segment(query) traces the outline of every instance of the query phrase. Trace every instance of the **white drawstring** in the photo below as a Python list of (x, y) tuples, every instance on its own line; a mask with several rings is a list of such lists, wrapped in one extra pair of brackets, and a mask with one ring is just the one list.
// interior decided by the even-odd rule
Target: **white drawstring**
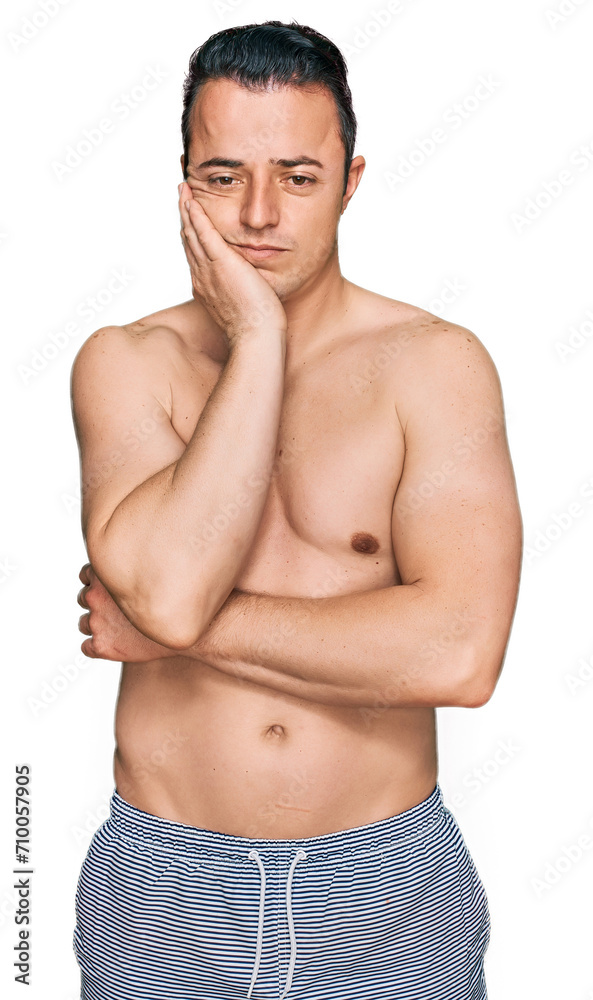
[(258, 928), (258, 933), (255, 963), (250, 986), (247, 996), (250, 997), (257, 977), (260, 962), (262, 946), (264, 911), (265, 889), (266, 878), (264, 868), (258, 853), (256, 850), (251, 850), (248, 855), (249, 859), (257, 861), (260, 870), (261, 878), (260, 905)]
[[(297, 946), (292, 913), (291, 893), (293, 873), (299, 860), (308, 858), (306, 852), (299, 848), (292, 862), (287, 881), (287, 911), (291, 949), (291, 954), (285, 989), (280, 1000), (284, 1000), (290, 989), (296, 961), (296, 950)], [(247, 996), (250, 998), (257, 978), (262, 950), (266, 878), (265, 871), (257, 850), (253, 849), (248, 854), (249, 859), (257, 861), (261, 876), (260, 907), (259, 911), (258, 932), (255, 963), (250, 986)]]
[(298, 860), (307, 858), (305, 850), (299, 849), (292, 863), (289, 873), (287, 883), (287, 911), (291, 944), (291, 954), (285, 989), (281, 997), (281, 1000), (286, 996), (290, 989), (296, 960), (296, 940), (292, 915), (291, 894), (291, 890), (293, 874)]

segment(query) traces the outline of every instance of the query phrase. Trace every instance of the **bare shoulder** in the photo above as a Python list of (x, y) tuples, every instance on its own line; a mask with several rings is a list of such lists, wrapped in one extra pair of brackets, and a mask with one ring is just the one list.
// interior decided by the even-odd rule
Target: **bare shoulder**
[(477, 335), (469, 329), (414, 305), (373, 293), (367, 292), (370, 297), (365, 306), (371, 305), (371, 314), (375, 317), (374, 328), (386, 342), (400, 347), (399, 356), (403, 367), (407, 363), (411, 368), (418, 365), (420, 359), (427, 360), (432, 356), (437, 360), (442, 360), (450, 353), (452, 362), (463, 357), (466, 365), (471, 363), (465, 359), (470, 355), (485, 365), (494, 367), (494, 363), (488, 351)]
[(477, 412), (483, 409), (496, 414), (503, 421), (502, 389), (495, 364), (489, 352), (476, 333), (465, 327), (447, 320), (419, 307), (362, 289), (357, 289), (357, 322), (363, 332), (365, 368), (360, 375), (369, 383), (380, 380), (392, 395), (400, 423), (404, 430), (412, 416), (416, 423), (427, 407), (439, 407), (444, 413), (448, 404), (463, 400)]
[(105, 326), (94, 331), (81, 345), (73, 362), (71, 375), (73, 396), (84, 394), (86, 387), (90, 391), (101, 385), (107, 385), (113, 380), (118, 386), (144, 384), (170, 414), (172, 405), (171, 386), (174, 376), (183, 367), (195, 370), (209, 345), (200, 339), (200, 324), (196, 322), (196, 313), (191, 303), (185, 303), (144, 316), (128, 324)]
[(211, 338), (207, 335), (208, 317), (203, 308), (195, 300), (191, 300), (149, 314), (123, 327), (133, 341), (149, 347), (156, 342), (160, 344), (168, 342), (171, 349), (192, 350), (198, 353), (209, 349)]
[(473, 395), (475, 399), (500, 406), (502, 402), (500, 380), (493, 358), (477, 334), (466, 327), (442, 318), (424, 309), (393, 300), (386, 300), (392, 304), (385, 309), (388, 313), (391, 309), (392, 321), (387, 329), (383, 331), (383, 339), (395, 362), (391, 367), (398, 408), (403, 410), (435, 396)]
[(185, 308), (188, 304), (184, 303), (180, 305), (149, 314), (131, 323), (119, 325), (111, 325), (100, 328), (91, 334), (82, 344), (75, 359), (75, 364), (80, 356), (111, 354), (116, 355), (121, 352), (135, 352), (138, 359), (149, 358), (154, 351), (162, 353), (167, 347), (172, 351), (181, 347), (187, 342), (187, 312)]
[(502, 407), (502, 391), (499, 377), (493, 358), (477, 334), (466, 327), (441, 318), (425, 310), (417, 309), (415, 314), (405, 325), (405, 331), (400, 329), (400, 337), (405, 337), (398, 372), (398, 389), (402, 394), (402, 404), (406, 398), (406, 385), (409, 392), (408, 398), (410, 403), (434, 394), (445, 397), (461, 396), (473, 398), (478, 406), (482, 404)]
[(156, 342), (166, 340), (161, 329), (153, 327), (140, 337), (127, 326), (109, 325), (96, 330), (83, 343), (75, 356), (71, 371), (71, 391), (75, 415), (95, 403), (98, 395), (115, 401), (125, 388), (151, 392), (167, 412), (171, 413), (170, 394), (167, 390), (167, 380), (161, 363), (160, 372), (156, 357)]
[[(466, 379), (473, 374), (488, 374), (492, 377), (497, 376), (495, 365), (489, 352), (476, 333), (464, 326), (441, 318), (425, 310), (417, 309), (414, 316), (405, 323), (406, 342), (408, 350), (402, 353), (402, 364), (410, 369), (405, 373), (410, 376), (414, 368), (419, 378), (424, 370), (430, 372), (434, 367), (445, 366), (448, 374), (456, 371)], [(426, 364), (426, 369), (418, 366)]]

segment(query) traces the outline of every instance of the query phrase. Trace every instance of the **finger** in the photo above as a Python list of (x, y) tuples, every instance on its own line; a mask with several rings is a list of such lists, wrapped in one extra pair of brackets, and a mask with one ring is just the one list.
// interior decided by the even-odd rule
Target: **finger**
[[(192, 197), (189, 189), (184, 185), (180, 202), (181, 217), (184, 225), (182, 231), (186, 241), (194, 252), (199, 263), (204, 254), (211, 261), (218, 261), (226, 251), (227, 244), (213, 224), (200, 202)], [(189, 197), (183, 194), (189, 190)]]
[(179, 206), (180, 214), (183, 222), (192, 225), (190, 218), (188, 204), (190, 207), (193, 201), (194, 202), (192, 189), (185, 181), (180, 185)]
[(205, 265), (208, 258), (198, 238), (197, 233), (189, 217), (188, 211), (184, 207), (181, 218), (182, 224), (180, 231), (180, 236), (188, 262), (190, 266), (190, 270), (196, 270)]
[(191, 198), (188, 202), (188, 215), (201, 247), (210, 261), (215, 262), (228, 253), (228, 245), (214, 225), (199, 201)]
[(88, 572), (90, 568), (90, 562), (83, 565), (79, 574), (79, 578), (83, 583), (88, 584), (90, 583), (90, 578), (89, 580)]
[(184, 229), (188, 227), (193, 227), (189, 214), (187, 206), (193, 198), (192, 191), (184, 181), (180, 186), (181, 192), (179, 198), (179, 208), (182, 225), (182, 234), (184, 233)]
[(88, 585), (81, 589), (78, 593), (77, 598), (77, 603), (82, 607), (90, 611), (90, 607), (86, 599), (86, 593), (88, 589)]
[(179, 205), (182, 227), (180, 233), (186, 252), (190, 251), (197, 264), (205, 263), (207, 256), (200, 242), (197, 230), (190, 214), (191, 206), (193, 202), (192, 190), (184, 183)]
[(92, 644), (92, 639), (86, 639), (81, 645), (81, 650), (85, 656), (92, 658), (98, 658), (97, 654), (93, 651)]
[(81, 615), (78, 621), (78, 627), (79, 631), (86, 635), (91, 636), (93, 634), (91, 630), (90, 623), (90, 614)]

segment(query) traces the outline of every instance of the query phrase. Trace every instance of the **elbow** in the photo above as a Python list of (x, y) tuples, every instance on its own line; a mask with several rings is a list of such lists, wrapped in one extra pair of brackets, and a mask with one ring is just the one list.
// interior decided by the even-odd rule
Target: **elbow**
[(195, 590), (191, 593), (174, 593), (172, 589), (161, 595), (160, 600), (153, 602), (158, 606), (155, 611), (155, 620), (162, 638), (156, 640), (169, 648), (182, 651), (189, 649), (198, 643), (211, 626), (212, 621), (229, 595), (230, 588), (222, 597), (211, 589), (202, 586), (199, 593)]
[(205, 631), (207, 626), (202, 617), (199, 610), (194, 607), (184, 610), (178, 603), (172, 607), (166, 604), (155, 602), (152, 613), (147, 614), (144, 607), (145, 626), (141, 630), (147, 635), (149, 628), (154, 641), (168, 648), (180, 651), (189, 649), (197, 643)]
[(192, 648), (200, 639), (202, 632), (188, 629), (183, 631), (168, 623), (164, 623), (159, 629), (160, 636), (156, 641), (169, 649), (173, 649), (181, 652)]
[(459, 707), (476, 708), (483, 707), (490, 699), (494, 692), (498, 675), (500, 671), (500, 663), (495, 671), (491, 662), (485, 662), (484, 658), (475, 650), (470, 650), (462, 675), (458, 681), (456, 693), (456, 703)]
[(169, 616), (156, 609), (151, 611), (144, 606), (141, 608), (137, 605), (130, 605), (126, 606), (126, 602), (122, 600), (121, 605), (129, 621), (144, 635), (160, 645), (172, 650), (181, 651), (187, 650), (196, 644), (203, 633), (203, 629), (197, 629), (194, 623), (183, 623), (177, 615)]
[(176, 591), (172, 584), (163, 580), (162, 567), (157, 574), (145, 572), (141, 575), (131, 571), (129, 563), (124, 567), (101, 552), (100, 557), (95, 548), (89, 555), (92, 567), (100, 581), (116, 602), (131, 624), (146, 636), (166, 648), (180, 651), (188, 649), (198, 642), (208, 624), (200, 601), (195, 594), (189, 595), (185, 586), (183, 594)]
[(459, 703), (460, 707), (475, 708), (483, 707), (491, 698), (494, 690), (492, 687), (487, 687), (477, 684), (469, 691), (465, 691), (462, 699)]
[(158, 637), (153, 640), (168, 649), (175, 650), (181, 652), (189, 650), (194, 646), (198, 639), (188, 633), (183, 634), (163, 628), (158, 630)]
[(180, 651), (189, 649), (197, 642), (205, 630), (198, 613), (189, 609), (184, 609), (179, 603), (173, 604), (169, 601), (162, 600), (157, 593), (133, 588), (129, 592), (112, 590), (112, 596), (130, 623), (146, 637), (166, 648)]

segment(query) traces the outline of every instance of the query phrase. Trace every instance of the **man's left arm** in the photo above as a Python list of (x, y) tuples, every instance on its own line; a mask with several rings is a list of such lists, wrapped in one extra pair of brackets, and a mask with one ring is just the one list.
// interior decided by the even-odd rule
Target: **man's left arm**
[(324, 598), (300, 598), (233, 591), (197, 644), (180, 654), (201, 659), (222, 671), (305, 700), (342, 706), (436, 707), (449, 705), (480, 706), (491, 697), (502, 668), (517, 599), (522, 547), (522, 525), (506, 435), (501, 387), (495, 367), (482, 343), (465, 328), (450, 326), (415, 340), (398, 358), (397, 415), (404, 432), (406, 456), (392, 511), (392, 541), (402, 585)]
[(469, 330), (449, 324), (424, 337), (398, 357), (397, 413), (404, 432), (406, 455), (392, 511), (392, 541), (402, 585), (317, 599), (233, 592), (189, 655), (206, 655), (217, 668), (307, 700), (337, 705), (406, 707), (481, 706), (491, 697), (503, 665), (518, 594), (522, 548), (522, 523), (506, 433), (501, 385), (493, 361), (481, 342)]

